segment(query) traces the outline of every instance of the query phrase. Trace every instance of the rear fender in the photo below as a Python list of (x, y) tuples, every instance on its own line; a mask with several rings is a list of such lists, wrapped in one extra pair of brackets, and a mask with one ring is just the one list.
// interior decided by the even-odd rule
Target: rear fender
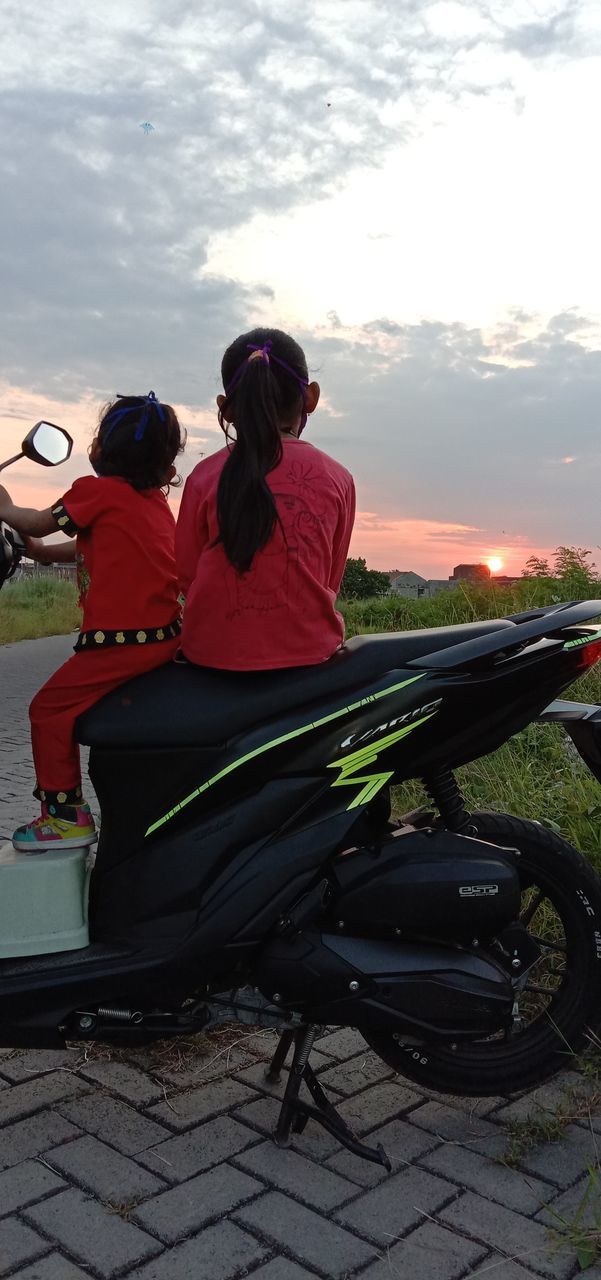
[(597, 780), (601, 783), (601, 707), (597, 704), (588, 704), (559, 699), (551, 703), (539, 716), (539, 722), (561, 724), (572, 740), (582, 758)]

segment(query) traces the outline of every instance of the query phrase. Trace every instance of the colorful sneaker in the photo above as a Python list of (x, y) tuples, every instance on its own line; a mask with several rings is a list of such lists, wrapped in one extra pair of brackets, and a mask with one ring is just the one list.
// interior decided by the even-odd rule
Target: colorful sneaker
[(13, 845), (16, 850), (30, 854), (42, 853), (54, 849), (71, 849), (91, 845), (98, 839), (93, 817), (88, 804), (83, 803), (77, 806), (61, 806), (60, 816), (52, 813), (47, 805), (42, 805), (42, 815), (30, 823), (17, 828), (13, 835)]

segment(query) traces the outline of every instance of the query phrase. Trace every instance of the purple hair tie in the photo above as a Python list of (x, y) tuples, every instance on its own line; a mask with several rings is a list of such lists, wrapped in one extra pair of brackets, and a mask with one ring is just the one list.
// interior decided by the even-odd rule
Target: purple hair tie
[(247, 348), (252, 353), (242, 361), (225, 390), (227, 396), (231, 395), (246, 368), (252, 360), (261, 357), (264, 364), (269, 365), (271, 359), (277, 363), (297, 381), (301, 388), (303, 394), (304, 408), (300, 426), (300, 432), (304, 429), (307, 420), (306, 399), (306, 391), (309, 385), (308, 379), (303, 378), (291, 366), (272, 351), (273, 342), (268, 338), (263, 345), (257, 344), (246, 344)]
[[(161, 421), (165, 421), (165, 415), (163, 407), (155, 395), (154, 391), (150, 391), (147, 396), (141, 397), (144, 408), (133, 439), (138, 442), (143, 439), (149, 419), (151, 410), (157, 410)], [(104, 424), (110, 424), (104, 438), (108, 439), (113, 430), (126, 415), (139, 409), (139, 404), (126, 407), (116, 408), (110, 413)], [(117, 393), (117, 399), (124, 399), (123, 395)]]

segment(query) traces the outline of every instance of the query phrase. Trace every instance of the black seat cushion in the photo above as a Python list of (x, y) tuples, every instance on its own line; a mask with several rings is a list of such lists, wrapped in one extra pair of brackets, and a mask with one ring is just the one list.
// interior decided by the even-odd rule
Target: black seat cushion
[(402, 668), (411, 659), (514, 625), (504, 619), (491, 622), (353, 638), (326, 663), (316, 666), (257, 672), (228, 672), (172, 662), (121, 686), (84, 714), (78, 721), (78, 740), (85, 745), (123, 747), (162, 746), (209, 746), (228, 740), (244, 730), (293, 709), (365, 684), (390, 670)]

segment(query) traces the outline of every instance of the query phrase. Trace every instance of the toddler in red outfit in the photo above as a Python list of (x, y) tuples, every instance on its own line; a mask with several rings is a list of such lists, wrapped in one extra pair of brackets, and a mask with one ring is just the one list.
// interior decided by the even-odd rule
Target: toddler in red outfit
[[(174, 459), (183, 449), (183, 435), (173, 408), (159, 402), (152, 391), (147, 397), (118, 397), (104, 412), (89, 454), (96, 476), (81, 477), (53, 507), (40, 511), (16, 507), (0, 485), (0, 517), (25, 537), (28, 554), (43, 563), (76, 560), (83, 620), (74, 655), (56, 672), (37, 694), (30, 707), (33, 754), (37, 780), (35, 794), (41, 802), (41, 816), (13, 833), (14, 848), (30, 853), (92, 844), (97, 838), (93, 818), (82, 796), (79, 752), (74, 733), (76, 717), (121, 683), (171, 660), (177, 650), (181, 627), (174, 545), (175, 522), (163, 490), (175, 477)], [(76, 539), (59, 547), (46, 545), (40, 539), (58, 529)]]
[(345, 468), (314, 446), (300, 439), (308, 417), (318, 405), (320, 387), (309, 379), (305, 354), (292, 338), (278, 330), (260, 328), (241, 336), (226, 350), (221, 367), (225, 395), (218, 395), (219, 421), (226, 437), (226, 447), (198, 464), (186, 482), (177, 526), (176, 549), (180, 586), (186, 597), (182, 636), (182, 653), (191, 663), (236, 671), (314, 665), (330, 658), (343, 641), (345, 624), (334, 606), (344, 570), (354, 518), (355, 500), (353, 479)]

